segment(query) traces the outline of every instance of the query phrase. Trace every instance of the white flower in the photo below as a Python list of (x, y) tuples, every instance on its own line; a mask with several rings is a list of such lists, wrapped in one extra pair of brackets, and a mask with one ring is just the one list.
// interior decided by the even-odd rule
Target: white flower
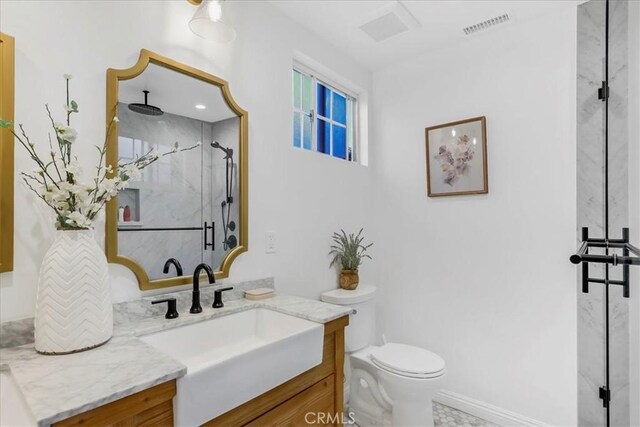
[(81, 174), (82, 170), (81, 166), (80, 166), (79, 162), (75, 161), (71, 163), (70, 163), (65, 167), (65, 171), (70, 174), (74, 175), (78, 175)]
[(72, 79), (72, 75), (70, 74), (63, 74), (64, 79), (66, 80), (70, 80)]
[(82, 206), (86, 206), (90, 203), (92, 199), (89, 194), (89, 190), (87, 190), (87, 187), (83, 185), (76, 185), (74, 189), (74, 195), (77, 203)]
[(39, 194), (41, 194), (47, 203), (59, 210), (68, 210), (69, 206), (68, 200), (70, 196), (69, 192), (64, 189), (59, 189), (54, 186), (49, 188), (49, 190), (43, 187), (40, 190)]
[(113, 167), (112, 165), (109, 165), (105, 166), (105, 172), (108, 173), (112, 173), (113, 171)]
[(91, 226), (91, 221), (84, 215), (78, 211), (74, 211), (68, 215), (65, 221), (66, 224), (73, 226), (85, 228)]
[(114, 122), (118, 123), (120, 121), (118, 117), (116, 116), (114, 116), (113, 121)]
[(67, 104), (63, 105), (64, 110), (69, 113), (73, 112), (75, 111), (73, 107)]
[(119, 170), (119, 174), (122, 181), (134, 180), (138, 179), (141, 175), (140, 169), (134, 164), (128, 164), (120, 167)]
[(115, 197), (118, 193), (118, 188), (120, 181), (118, 178), (112, 178), (110, 179), (104, 179), (99, 185), (99, 194), (103, 195), (106, 197)]
[(55, 123), (55, 129), (59, 137), (63, 140), (68, 143), (72, 143), (76, 140), (77, 136), (77, 131), (73, 128), (69, 126), (66, 126), (60, 123)]

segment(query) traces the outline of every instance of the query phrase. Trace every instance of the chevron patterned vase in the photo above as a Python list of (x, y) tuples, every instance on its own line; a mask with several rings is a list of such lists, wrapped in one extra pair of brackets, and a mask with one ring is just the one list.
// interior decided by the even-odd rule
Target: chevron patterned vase
[(55, 242), (46, 253), (40, 270), (37, 294), (35, 321), (35, 348), (40, 354), (62, 354), (78, 352), (99, 346), (107, 342), (113, 334), (113, 314), (107, 261), (103, 252), (96, 242), (93, 230), (58, 230)]

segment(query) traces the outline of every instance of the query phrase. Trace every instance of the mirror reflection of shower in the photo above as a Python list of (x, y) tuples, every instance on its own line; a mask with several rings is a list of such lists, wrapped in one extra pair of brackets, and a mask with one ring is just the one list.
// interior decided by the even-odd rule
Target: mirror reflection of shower
[(231, 218), (231, 208), (234, 202), (233, 195), (233, 179), (236, 166), (233, 160), (233, 149), (231, 148), (222, 146), (219, 142), (214, 140), (211, 144), (211, 147), (221, 150), (223, 152), (225, 163), (225, 197), (221, 204), (221, 211), (223, 235), (223, 249), (226, 250), (235, 248), (238, 242), (236, 236), (232, 233), (236, 228), (236, 224)]

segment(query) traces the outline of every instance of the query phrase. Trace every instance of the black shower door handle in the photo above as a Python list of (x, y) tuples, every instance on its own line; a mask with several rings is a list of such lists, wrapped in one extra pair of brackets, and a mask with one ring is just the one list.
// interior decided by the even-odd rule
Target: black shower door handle
[[(215, 234), (214, 225), (215, 227), (215, 222), (212, 222), (212, 225), (209, 226), (207, 222), (204, 222), (203, 232), (204, 234), (204, 250), (207, 250), (210, 246), (212, 251), (214, 250)], [(209, 228), (211, 231), (211, 243), (208, 242), (208, 232)]]

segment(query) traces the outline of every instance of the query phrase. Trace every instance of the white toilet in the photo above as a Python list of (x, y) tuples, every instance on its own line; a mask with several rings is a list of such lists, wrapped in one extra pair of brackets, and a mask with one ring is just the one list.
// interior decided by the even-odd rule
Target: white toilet
[(350, 316), (350, 323), (346, 330), (345, 341), (346, 356), (345, 361), (345, 397), (348, 401), (348, 409), (356, 424), (361, 427), (376, 426), (412, 427), (417, 426), (433, 426), (432, 399), (439, 389), (441, 381), (445, 374), (445, 362), (440, 356), (421, 348), (404, 344), (388, 343), (381, 346), (371, 345), (374, 340), (373, 334), (375, 329), (375, 298), (376, 287), (362, 284), (355, 290), (336, 289), (322, 294), (321, 299), (325, 302), (352, 307), (356, 313)]

